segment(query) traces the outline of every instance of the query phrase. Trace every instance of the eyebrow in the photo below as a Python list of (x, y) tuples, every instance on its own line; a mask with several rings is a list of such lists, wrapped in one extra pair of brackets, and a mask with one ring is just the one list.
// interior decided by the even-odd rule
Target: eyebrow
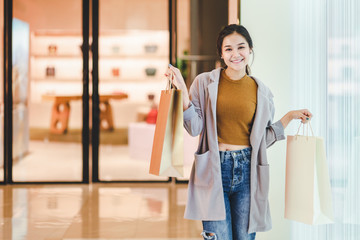
[[(246, 43), (243, 42), (238, 44), (236, 45), (244, 45)], [(223, 47), (231, 47), (231, 45), (226, 45)]]

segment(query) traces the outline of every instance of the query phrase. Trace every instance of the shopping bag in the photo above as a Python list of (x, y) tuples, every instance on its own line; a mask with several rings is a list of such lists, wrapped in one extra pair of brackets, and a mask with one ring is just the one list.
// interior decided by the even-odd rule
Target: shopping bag
[(183, 114), (182, 91), (174, 88), (172, 84), (169, 84), (169, 89), (161, 91), (158, 115), (157, 115), (155, 131), (149, 173), (158, 176), (179, 177), (183, 177), (183, 159), (184, 149), (183, 142), (184, 138), (183, 123)]
[[(331, 191), (329, 175), (324, 144), (322, 137), (309, 136), (309, 125), (312, 132), (310, 121), (307, 125), (307, 135), (299, 135), (300, 126), (296, 136), (287, 136), (286, 167), (285, 200), (285, 218), (296, 221), (312, 225), (333, 223), (333, 215)], [(305, 125), (302, 127), (305, 129)]]

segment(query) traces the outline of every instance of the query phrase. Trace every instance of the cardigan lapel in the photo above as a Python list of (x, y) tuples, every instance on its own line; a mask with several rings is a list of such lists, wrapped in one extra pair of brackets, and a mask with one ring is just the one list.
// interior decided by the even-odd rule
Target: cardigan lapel
[(250, 142), (252, 146), (253, 149), (257, 149), (259, 146), (262, 139), (262, 135), (266, 132), (264, 130), (267, 126), (268, 122), (272, 120), (271, 112), (269, 106), (269, 97), (273, 97), (271, 93), (272, 92), (268, 93), (267, 94), (265, 86), (262, 82), (255, 78), (253, 78), (256, 82), (258, 86), (257, 97), (257, 104), (254, 121), (250, 136)]
[(213, 113), (213, 117), (215, 124), (216, 122), (216, 108), (218, 91), (218, 87), (220, 74), (221, 68), (216, 68), (218, 69), (213, 70), (210, 75), (210, 82), (207, 87), (210, 101), (211, 112)]
[(208, 92), (211, 105), (211, 109), (213, 113), (214, 117), (215, 120), (216, 118), (216, 108), (217, 100), (218, 86), (217, 82), (213, 82), (208, 85)]

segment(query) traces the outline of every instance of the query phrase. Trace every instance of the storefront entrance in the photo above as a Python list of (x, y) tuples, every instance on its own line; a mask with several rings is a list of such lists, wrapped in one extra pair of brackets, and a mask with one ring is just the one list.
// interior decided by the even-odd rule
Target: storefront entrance
[[(2, 137), (0, 182), (9, 183), (78, 183), (101, 182), (165, 182), (173, 180), (166, 177), (159, 177), (148, 174), (155, 125), (148, 117), (148, 113), (157, 107), (161, 91), (166, 85), (164, 74), (169, 63), (176, 65), (181, 69), (189, 85), (196, 74), (214, 68), (216, 60), (215, 50), (199, 40), (203, 38), (214, 38), (211, 43), (215, 44), (217, 31), (227, 23), (227, 4), (221, 4), (214, 0), (211, 5), (200, 0), (138, 0), (134, 1), (84, 0), (14, 0), (1, 1), (4, 31), (4, 37), (2, 56), (4, 94), (1, 98)], [(191, 166), (198, 139), (185, 134), (185, 176), (189, 176)], [(209, 11), (216, 11), (217, 21)], [(205, 18), (211, 18), (213, 24), (204, 24), (210, 22)], [(187, 181), (185, 177), (177, 181)]]

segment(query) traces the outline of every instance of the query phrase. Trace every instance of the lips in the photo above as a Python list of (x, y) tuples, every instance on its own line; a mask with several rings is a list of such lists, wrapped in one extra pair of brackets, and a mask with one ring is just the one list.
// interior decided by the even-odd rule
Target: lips
[(242, 60), (239, 59), (237, 60), (232, 60), (231, 62), (236, 64), (241, 62), (245, 59), (240, 59)]

